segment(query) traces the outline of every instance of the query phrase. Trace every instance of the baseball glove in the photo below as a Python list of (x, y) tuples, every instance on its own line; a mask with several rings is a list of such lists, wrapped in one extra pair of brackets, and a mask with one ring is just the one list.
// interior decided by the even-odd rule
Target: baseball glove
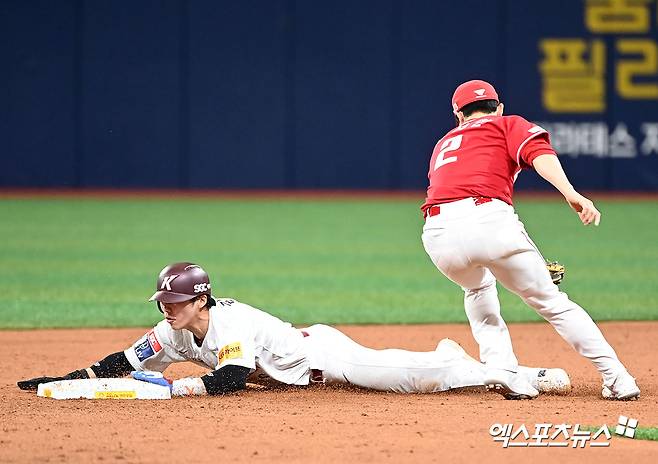
[(546, 266), (551, 276), (552, 280), (554, 284), (559, 285), (562, 281), (564, 277), (565, 271), (565, 266), (556, 261), (546, 261)]

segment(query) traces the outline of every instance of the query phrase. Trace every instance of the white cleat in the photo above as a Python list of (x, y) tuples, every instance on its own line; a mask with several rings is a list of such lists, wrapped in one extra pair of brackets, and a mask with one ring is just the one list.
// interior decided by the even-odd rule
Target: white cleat
[(530, 384), (522, 374), (517, 373), (501, 369), (489, 369), (484, 383), (488, 391), (493, 391), (502, 395), (505, 399), (514, 400), (533, 399), (539, 395), (539, 391)]
[(530, 368), (519, 366), (519, 374), (523, 375), (530, 383), (533, 387), (543, 394), (562, 395), (567, 395), (571, 390), (571, 384), (569, 376), (563, 369), (557, 368)]
[(626, 401), (639, 399), (640, 395), (640, 390), (635, 381), (635, 380), (628, 372), (624, 371), (615, 378), (614, 382), (610, 385), (603, 385), (602, 390), (602, 398), (610, 400), (619, 400)]

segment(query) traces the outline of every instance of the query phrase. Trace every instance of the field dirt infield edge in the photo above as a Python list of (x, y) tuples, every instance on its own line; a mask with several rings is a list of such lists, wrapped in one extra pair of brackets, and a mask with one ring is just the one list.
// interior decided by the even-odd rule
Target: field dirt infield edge
[[(86, 366), (112, 352), (125, 348), (144, 333), (145, 329), (119, 329), (0, 331), (3, 366), (0, 376), (0, 414), (3, 431), (0, 441), (0, 463), (44, 462), (82, 462), (97, 461), (131, 463), (170, 462), (498, 462), (559, 461), (563, 464), (595, 460), (599, 462), (656, 462), (658, 442), (613, 438), (609, 448), (504, 448), (489, 436), (489, 427), (495, 423), (525, 424), (532, 434), (535, 423), (599, 425), (616, 425), (619, 414), (639, 419), (639, 426), (658, 426), (658, 373), (654, 348), (658, 335), (658, 322), (612, 322), (599, 325), (643, 390), (639, 402), (611, 402), (600, 399), (600, 379), (593, 366), (574, 352), (547, 324), (510, 324), (510, 329), (518, 358), (523, 365), (564, 368), (569, 372), (574, 388), (569, 397), (542, 396), (532, 401), (506, 401), (497, 395), (478, 389), (423, 395), (406, 395), (320, 386), (297, 388), (254, 389), (223, 397), (178, 398), (168, 401), (75, 400), (61, 401), (40, 398), (16, 388), (16, 380), (42, 375), (60, 374)], [(360, 343), (376, 348), (395, 347), (423, 351), (433, 350), (440, 338), (449, 337), (459, 342), (472, 355), (478, 356), (468, 325), (440, 325), (372, 326), (337, 326)], [(166, 373), (173, 378), (205, 372), (187, 362), (172, 366)]]

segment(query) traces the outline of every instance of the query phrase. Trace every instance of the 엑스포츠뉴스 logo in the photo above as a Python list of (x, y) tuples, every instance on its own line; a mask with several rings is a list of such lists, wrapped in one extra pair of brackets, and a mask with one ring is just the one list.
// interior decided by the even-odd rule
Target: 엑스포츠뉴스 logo
[(629, 438), (634, 438), (635, 436), (636, 429), (639, 423), (638, 419), (630, 418), (626, 416), (620, 415), (618, 419), (618, 424), (615, 430), (615, 434)]
[(510, 423), (505, 424), (495, 423), (490, 427), (489, 432), (495, 442), (501, 442), (503, 448), (511, 448), (524, 447), (528, 448), (539, 447), (569, 447), (574, 448), (597, 447), (609, 447), (611, 436), (608, 426), (604, 425), (594, 431), (583, 428), (578, 424), (573, 425), (569, 424), (536, 423), (534, 427), (528, 428), (524, 423), (517, 427)]

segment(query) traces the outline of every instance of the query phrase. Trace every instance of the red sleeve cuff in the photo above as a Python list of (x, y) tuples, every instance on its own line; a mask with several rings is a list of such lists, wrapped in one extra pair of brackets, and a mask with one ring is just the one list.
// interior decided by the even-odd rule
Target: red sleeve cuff
[(545, 137), (537, 136), (531, 140), (524, 146), (519, 159), (522, 168), (532, 168), (532, 162), (539, 156), (544, 154), (557, 156), (555, 151)]
[(557, 154), (552, 149), (550, 150), (538, 150), (531, 153), (526, 157), (524, 157), (523, 162), (523, 164), (527, 164), (529, 166), (527, 167), (532, 167), (532, 164), (534, 160), (538, 157), (542, 155), (550, 155), (557, 156)]

